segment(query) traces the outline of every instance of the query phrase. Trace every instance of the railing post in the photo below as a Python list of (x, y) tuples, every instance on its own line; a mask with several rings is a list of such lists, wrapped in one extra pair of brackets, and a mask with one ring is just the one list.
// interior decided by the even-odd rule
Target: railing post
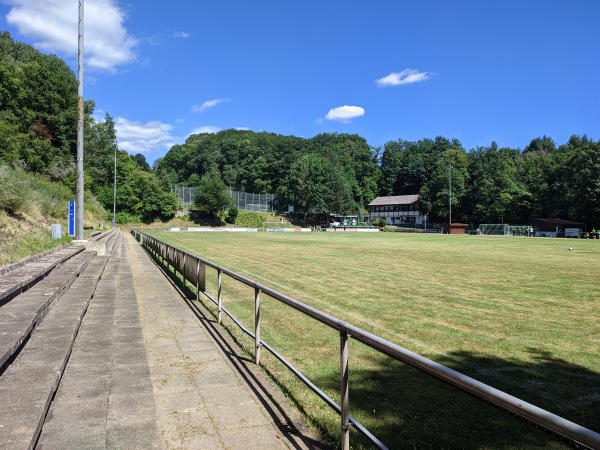
[(348, 366), (348, 334), (346, 330), (340, 330), (340, 377), (341, 383), (340, 387), (341, 423), (341, 446), (342, 450), (349, 450), (349, 389)]
[(218, 269), (218, 322), (220, 326), (222, 323), (222, 273), (221, 269)]
[(260, 346), (261, 348), (260, 340), (261, 342), (260, 335), (260, 289), (257, 287), (255, 287), (255, 362), (257, 365), (260, 364)]
[(200, 260), (196, 260), (196, 268), (195, 272), (196, 278), (195, 276), (196, 282), (196, 286), (195, 284), (196, 292), (196, 301), (200, 301), (200, 284), (199, 279), (200, 275), (199, 270), (200, 272)]

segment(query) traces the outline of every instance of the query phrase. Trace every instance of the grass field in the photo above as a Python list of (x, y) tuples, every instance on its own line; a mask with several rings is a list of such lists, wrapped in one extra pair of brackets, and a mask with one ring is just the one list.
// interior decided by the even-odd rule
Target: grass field
[[(493, 386), (596, 431), (600, 431), (600, 241), (476, 236), (328, 233), (158, 233), (157, 237), (276, 289), (314, 307)], [(388, 445), (393, 448), (545, 448), (555, 446), (549, 438), (482, 403), (414, 370), (352, 341), (350, 351), (351, 413)], [(281, 352), (335, 399), (339, 398), (339, 338), (336, 333), (268, 299), (263, 299), (262, 338)], [(339, 418), (273, 360), (265, 358), (265, 366), (326, 437), (334, 441), (338, 438)], [(226, 306), (252, 327), (253, 292), (226, 279), (224, 293)], [(238, 338), (250, 348), (249, 339)], [(214, 292), (214, 273), (209, 280)]]

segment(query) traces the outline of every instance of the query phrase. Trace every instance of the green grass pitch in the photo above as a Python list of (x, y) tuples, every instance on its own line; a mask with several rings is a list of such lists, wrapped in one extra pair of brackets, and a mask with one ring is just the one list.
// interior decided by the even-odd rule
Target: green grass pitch
[[(600, 241), (510, 237), (341, 233), (189, 233), (155, 233), (159, 238), (258, 281), (314, 307), (493, 386), (596, 431), (600, 430)], [(458, 446), (465, 448), (547, 448), (554, 445), (547, 437), (479, 402), (353, 341), (350, 351), (351, 413), (392, 448), (433, 448)], [(262, 338), (275, 347), (337, 401), (339, 381), (338, 335), (268, 298), (263, 300)], [(340, 420), (275, 362), (265, 358), (265, 367), (280, 381), (291, 397), (331, 441), (336, 440)], [(225, 279), (225, 304), (252, 328), (253, 292)], [(216, 276), (208, 276), (213, 290)]]

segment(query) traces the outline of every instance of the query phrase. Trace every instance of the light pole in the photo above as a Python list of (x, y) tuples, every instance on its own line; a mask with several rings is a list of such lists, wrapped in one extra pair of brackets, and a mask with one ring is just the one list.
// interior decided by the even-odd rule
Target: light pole
[(448, 165), (449, 179), (449, 225), (453, 224), (452, 223), (452, 206), (451, 208), (452, 202), (451, 204), (452, 197), (452, 193), (451, 174), (451, 169), (454, 167), (450, 164)]
[(76, 187), (75, 240), (80, 241), (84, 241), (83, 230), (84, 204), (84, 183), (83, 160), (83, 140), (84, 118), (83, 81), (83, 56), (84, 38), (83, 34), (84, 30), (84, 0), (79, 0), (78, 44), (78, 103), (77, 112), (78, 116), (77, 129), (77, 148), (76, 171)]
[(112, 227), (114, 228), (116, 224), (116, 185), (117, 177), (116, 179), (117, 161), (117, 147), (115, 144), (114, 161), (114, 183), (113, 204), (113, 212)]

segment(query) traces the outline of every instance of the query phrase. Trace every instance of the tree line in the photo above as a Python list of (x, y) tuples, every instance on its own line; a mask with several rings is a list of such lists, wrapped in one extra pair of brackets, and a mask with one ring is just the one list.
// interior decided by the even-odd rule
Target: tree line
[(227, 130), (216, 134), (192, 135), (184, 144), (175, 146), (155, 164), (155, 173), (164, 186), (181, 185), (198, 186), (204, 174), (217, 173), (225, 185), (235, 190), (262, 193), (276, 193), (285, 198), (301, 212), (316, 210), (327, 213), (354, 214), (378, 196), (420, 194), (422, 207), (432, 224), (448, 222), (449, 199), (450, 189), (454, 222), (531, 224), (536, 217), (558, 217), (597, 226), (600, 220), (600, 143), (583, 136), (572, 136), (567, 143), (559, 146), (548, 136), (533, 138), (523, 150), (497, 146), (496, 142), (467, 151), (458, 140), (441, 137), (416, 141), (399, 140), (387, 142), (383, 147), (371, 147), (361, 136), (345, 134), (320, 134), (310, 139), (249, 131)]
[[(77, 123), (77, 83), (76, 76), (66, 63), (54, 55), (45, 55), (26, 44), (15, 42), (8, 32), (0, 33), (0, 165), (17, 166), (29, 172), (40, 174), (53, 181), (63, 183), (75, 193), (76, 175)], [(112, 212), (115, 152), (117, 161), (117, 188), (118, 220), (122, 222), (167, 219), (173, 216), (177, 209), (177, 199), (161, 187), (142, 154), (131, 157), (127, 152), (118, 150), (114, 121), (108, 113), (100, 122), (94, 118), (95, 101), (89, 100), (85, 102), (84, 143), (84, 180), (85, 190), (95, 195), (105, 208)], [(0, 198), (0, 208), (5, 208)]]
[[(452, 193), (452, 217), (454, 222), (531, 224), (535, 217), (557, 217), (585, 223), (590, 227), (600, 225), (600, 143), (585, 136), (572, 136), (567, 143), (558, 145), (548, 136), (534, 138), (522, 149), (500, 147), (497, 143), (466, 150), (457, 139), (440, 137), (411, 141), (399, 139), (378, 147), (370, 146), (364, 138), (355, 134), (324, 133), (308, 138), (242, 130), (227, 130), (214, 134), (192, 134), (184, 143), (173, 147), (150, 167), (142, 154), (131, 155), (118, 149), (114, 120), (108, 113), (101, 121), (94, 118), (94, 100), (85, 102), (84, 156), (85, 186), (108, 210), (112, 212), (115, 153), (117, 161), (117, 209), (119, 222), (165, 220), (176, 214), (177, 201), (170, 191), (173, 185), (200, 186), (207, 192), (215, 185), (239, 191), (277, 194), (301, 213), (320, 211), (325, 213), (356, 214), (377, 196), (419, 194), (430, 223), (447, 223), (450, 182)], [(18, 166), (69, 186), (74, 192), (75, 178), (77, 86), (75, 73), (55, 55), (44, 55), (28, 45), (13, 41), (8, 32), (0, 33), (0, 164)]]

